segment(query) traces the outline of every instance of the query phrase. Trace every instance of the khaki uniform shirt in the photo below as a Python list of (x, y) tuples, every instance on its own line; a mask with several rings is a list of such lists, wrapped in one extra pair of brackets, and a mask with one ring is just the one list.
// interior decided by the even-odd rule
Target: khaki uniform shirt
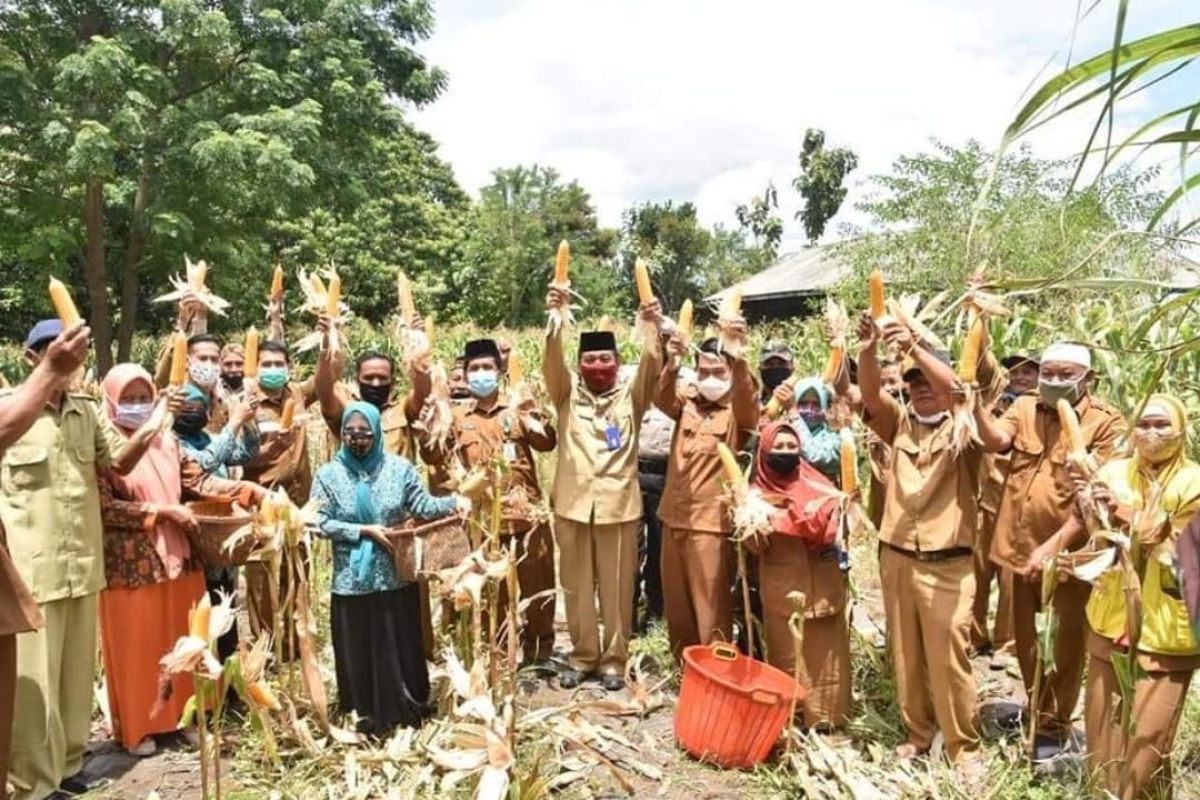
[[(301, 504), (307, 501), (311, 491), (312, 473), (308, 450), (308, 438), (305, 425), (298, 421), (290, 432), (262, 433), (259, 454), (243, 468), (243, 478), (266, 487), (281, 486), (294, 501)], [(284, 406), (290, 397), (294, 402), (296, 413), (300, 414), (315, 398), (315, 391), (306, 394), (301, 385), (289, 382), (277, 400), (262, 394), (256, 417), (261, 429), (263, 423), (271, 422), (278, 425)]]
[[(649, 405), (662, 364), (661, 348), (656, 338), (643, 353), (636, 372), (631, 378), (621, 377), (610, 391), (602, 395), (595, 395), (568, 369), (560, 330), (548, 334), (543, 364), (543, 373), (547, 391), (556, 408), (560, 442), (552, 500), (556, 514), (572, 521), (605, 525), (641, 520), (643, 512), (641, 494), (637, 478), (637, 444), (642, 418)], [(619, 438), (615, 449), (609, 449), (607, 429), (614, 427)]]
[[(1025, 395), (1016, 399), (1006, 415), (996, 424), (1012, 436), (1011, 460), (999, 508), (991, 555), (992, 562), (1014, 570), (1024, 569), (1033, 550), (1058, 531), (1073, 513), (1075, 493), (1066, 462), (1067, 447), (1062, 438), (1057, 412), (1042, 406), (1036, 395)], [(1117, 410), (1088, 394), (1076, 407), (1082, 433), (1090, 452), (1101, 465), (1112, 455), (1117, 441), (1126, 431), (1125, 422)]]
[(67, 393), (59, 410), (47, 405), (30, 429), (0, 457), (0, 521), (7, 530), (8, 544), (16, 567), (38, 603), (89, 595), (105, 588), (100, 501), (97, 470), (108, 467), (125, 446), (125, 439), (90, 397)]
[(708, 403), (702, 399), (681, 399), (676, 390), (677, 377), (672, 370), (664, 370), (654, 402), (662, 412), (676, 421), (664, 488), (658, 511), (659, 519), (668, 527), (711, 533), (731, 533), (732, 523), (725, 497), (725, 476), (717, 448), (717, 443), (723, 443), (736, 453), (756, 430), (759, 417), (758, 391), (746, 361), (734, 360), (731, 397), (725, 404)]
[[(381, 411), (381, 424), (386, 452), (414, 461), (414, 448), (409, 424), (405, 410), (405, 395), (398, 398), (394, 397)], [(338, 383), (336, 390), (346, 404), (360, 400), (357, 389), (353, 389), (343, 383)], [(323, 416), (328, 427), (340, 446), (341, 428), (341, 419), (332, 417), (323, 411)]]

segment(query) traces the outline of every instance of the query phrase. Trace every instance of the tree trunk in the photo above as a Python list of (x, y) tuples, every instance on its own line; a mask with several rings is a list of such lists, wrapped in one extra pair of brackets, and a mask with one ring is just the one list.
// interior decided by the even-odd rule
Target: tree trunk
[(123, 363), (131, 360), (133, 338), (137, 320), (139, 283), (138, 278), (140, 264), (146, 245), (148, 232), (144, 217), (148, 187), (148, 164), (143, 160), (133, 203), (130, 231), (122, 277), (122, 288), (120, 314), (121, 318), (118, 339), (118, 361)]
[(90, 321), (97, 358), (97, 378), (102, 377), (112, 366), (111, 334), (109, 312), (107, 301), (107, 277), (105, 261), (104, 232), (104, 181), (95, 176), (86, 183), (84, 215), (86, 238), (86, 256), (84, 262), (84, 275), (90, 303)]

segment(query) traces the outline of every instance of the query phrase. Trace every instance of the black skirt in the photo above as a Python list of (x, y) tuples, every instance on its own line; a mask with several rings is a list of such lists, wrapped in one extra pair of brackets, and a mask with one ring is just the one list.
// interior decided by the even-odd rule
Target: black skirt
[(398, 725), (417, 728), (429, 714), (430, 687), (422, 637), (419, 588), (414, 583), (397, 590), (359, 595), (333, 595), (331, 601), (331, 624), (340, 710), (345, 713), (353, 711), (360, 717), (359, 732), (384, 736)]

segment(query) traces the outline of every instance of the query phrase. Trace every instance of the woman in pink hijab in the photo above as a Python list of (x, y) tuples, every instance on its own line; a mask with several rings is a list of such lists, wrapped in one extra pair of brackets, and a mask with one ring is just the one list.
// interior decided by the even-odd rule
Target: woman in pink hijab
[[(164, 432), (126, 477), (103, 472), (100, 483), (105, 536), (105, 565), (108, 588), (100, 595), (101, 642), (114, 735), (130, 753), (146, 757), (157, 749), (153, 735), (174, 732), (192, 689), (190, 677), (173, 677), (169, 693), (160, 680), (159, 660), (188, 630), (188, 611), (205, 593), (204, 573), (192, 553), (185, 530), (197, 524), (190, 510), (181, 504), (182, 484), (180, 447), (173, 433)], [(110, 371), (102, 384), (107, 414), (121, 432), (127, 435), (148, 419), (157, 396), (150, 374), (135, 364), (120, 364)]]

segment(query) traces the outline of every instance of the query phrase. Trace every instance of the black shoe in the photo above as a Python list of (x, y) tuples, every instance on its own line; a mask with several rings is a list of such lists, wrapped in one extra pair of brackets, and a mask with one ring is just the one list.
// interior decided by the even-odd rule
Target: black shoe
[(1041, 734), (1037, 734), (1035, 743), (1033, 759), (1034, 763), (1041, 764), (1051, 761), (1068, 751), (1068, 744), (1061, 743), (1057, 738)]
[(558, 674), (558, 668), (552, 660), (548, 659), (541, 660), (529, 660), (522, 666), (520, 671), (537, 678), (549, 678)]
[(601, 684), (606, 691), (613, 692), (622, 690), (625, 686), (625, 682), (622, 676), (617, 674), (606, 674), (601, 677)]
[(80, 772), (63, 780), (60, 784), (60, 791), (70, 796), (82, 795), (111, 784), (111, 779), (103, 776), (87, 776)]
[(567, 668), (559, 671), (558, 678), (558, 682), (561, 689), (576, 689), (583, 681), (585, 676), (583, 672), (572, 668)]

